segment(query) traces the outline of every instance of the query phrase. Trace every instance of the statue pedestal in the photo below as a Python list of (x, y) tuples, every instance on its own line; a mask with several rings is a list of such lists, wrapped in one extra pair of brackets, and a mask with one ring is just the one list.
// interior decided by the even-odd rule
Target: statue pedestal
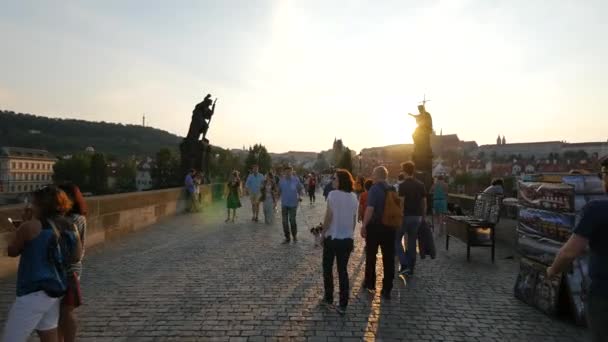
[(185, 175), (190, 169), (194, 169), (204, 174), (204, 179), (207, 179), (209, 175), (209, 164), (210, 146), (208, 142), (204, 141), (195, 141), (184, 139), (180, 144), (181, 166), (182, 173)]
[[(433, 155), (430, 140), (430, 134), (422, 134), (414, 137), (414, 150), (412, 156), (412, 161), (415, 163), (417, 171), (415, 177), (424, 184), (428, 192), (433, 184), (432, 169), (432, 165)], [(432, 195), (427, 197), (427, 207), (431, 212), (433, 202)]]

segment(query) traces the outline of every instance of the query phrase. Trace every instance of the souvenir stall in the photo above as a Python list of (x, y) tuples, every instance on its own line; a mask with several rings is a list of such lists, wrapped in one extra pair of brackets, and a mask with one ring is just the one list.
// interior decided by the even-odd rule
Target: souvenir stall
[(517, 233), (517, 249), (520, 255), (520, 268), (514, 291), (516, 297), (550, 315), (567, 314), (573, 317), (578, 324), (585, 325), (585, 300), (588, 277), (587, 256), (574, 260), (571, 270), (552, 279), (546, 279), (546, 269), (552, 263), (563, 244), (568, 240), (576, 223), (576, 215), (588, 201), (604, 196), (602, 180), (596, 175), (554, 175), (536, 175), (518, 183), (519, 211)]

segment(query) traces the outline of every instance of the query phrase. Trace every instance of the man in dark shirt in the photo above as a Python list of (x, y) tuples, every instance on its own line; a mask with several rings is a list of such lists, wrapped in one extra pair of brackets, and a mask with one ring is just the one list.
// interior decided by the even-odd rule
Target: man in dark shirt
[(364, 216), (361, 231), (361, 236), (366, 240), (366, 250), (365, 279), (364, 287), (371, 293), (375, 293), (376, 275), (376, 257), (379, 246), (381, 248), (384, 274), (383, 277), (383, 284), (381, 294), (383, 299), (390, 300), (393, 283), (395, 268), (395, 259), (394, 242), (395, 230), (382, 224), (382, 218), (384, 211), (386, 197), (386, 192), (390, 187), (386, 181), (388, 174), (387, 169), (383, 166), (379, 166), (374, 169), (373, 174), (374, 185), (369, 189), (367, 200), (367, 206)]
[[(587, 316), (592, 337), (592, 341), (608, 341), (608, 199), (590, 201), (582, 210), (577, 224), (571, 237), (561, 249), (553, 263), (547, 270), (547, 275), (551, 277), (567, 269), (575, 258), (584, 254), (589, 246), (589, 273), (591, 280), (587, 305)], [(608, 193), (608, 160), (602, 164), (602, 173), (605, 189)]]
[[(397, 232), (395, 242), (395, 248), (401, 264), (399, 273), (403, 275), (413, 275), (416, 259), (416, 243), (418, 234), (418, 230), (426, 213), (426, 190), (424, 184), (414, 178), (415, 169), (415, 165), (412, 161), (401, 164), (401, 168), (405, 175), (405, 179), (399, 186), (399, 196), (402, 200), (404, 217), (401, 229)], [(404, 250), (403, 243), (403, 236), (407, 234), (407, 250)]]

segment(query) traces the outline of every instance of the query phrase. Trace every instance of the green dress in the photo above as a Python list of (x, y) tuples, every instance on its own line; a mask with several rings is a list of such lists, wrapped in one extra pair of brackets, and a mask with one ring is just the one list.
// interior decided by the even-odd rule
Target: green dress
[(241, 207), (240, 197), (239, 195), (240, 181), (237, 181), (233, 182), (229, 182), (228, 185), (227, 208), (230, 209), (236, 209)]

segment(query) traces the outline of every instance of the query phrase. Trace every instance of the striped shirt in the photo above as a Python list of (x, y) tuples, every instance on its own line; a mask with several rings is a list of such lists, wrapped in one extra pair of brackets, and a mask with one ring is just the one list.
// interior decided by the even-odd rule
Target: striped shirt
[[(75, 225), (78, 231), (80, 238), (82, 246), (83, 256), (84, 257), (86, 231), (87, 226), (86, 217), (78, 214), (71, 214), (68, 218), (71, 223)], [(76, 272), (80, 276), (82, 272), (82, 259), (78, 262), (72, 263), (69, 270), (69, 273)]]

